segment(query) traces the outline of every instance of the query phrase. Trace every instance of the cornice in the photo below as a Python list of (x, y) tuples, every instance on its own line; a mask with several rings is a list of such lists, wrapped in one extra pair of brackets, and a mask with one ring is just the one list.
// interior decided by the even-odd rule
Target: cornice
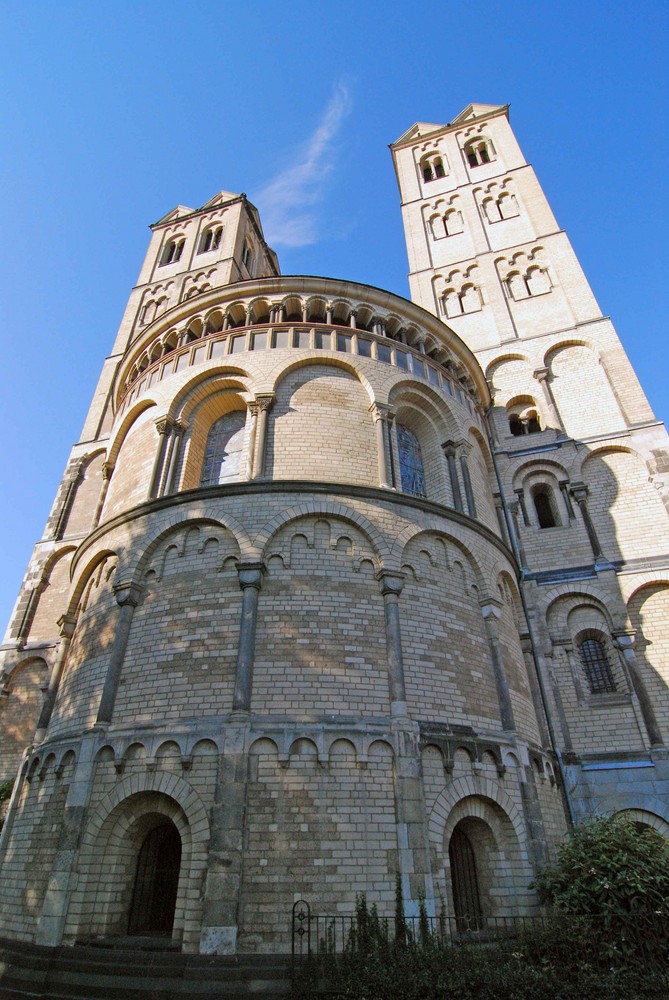
[(157, 336), (173, 327), (187, 322), (194, 314), (241, 300), (298, 293), (335, 298), (347, 298), (399, 315), (430, 333), (436, 340), (446, 346), (471, 374), (483, 405), (487, 403), (489, 396), (488, 387), (475, 355), (463, 340), (448, 326), (432, 313), (406, 298), (378, 287), (348, 280), (310, 275), (279, 275), (270, 277), (249, 279), (218, 287), (175, 305), (146, 327), (128, 348), (123, 357), (122, 368), (131, 360), (140, 356), (145, 347)]

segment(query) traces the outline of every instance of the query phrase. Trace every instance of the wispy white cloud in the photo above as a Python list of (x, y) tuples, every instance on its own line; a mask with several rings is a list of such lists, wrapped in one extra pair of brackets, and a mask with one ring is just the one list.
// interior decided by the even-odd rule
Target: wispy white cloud
[(316, 207), (325, 195), (326, 181), (335, 164), (335, 139), (343, 121), (350, 110), (350, 96), (346, 86), (340, 82), (336, 88), (315, 131), (300, 147), (295, 161), (280, 172), (261, 189), (254, 198), (261, 212), (266, 239), (271, 246), (301, 247), (318, 242), (318, 213)]

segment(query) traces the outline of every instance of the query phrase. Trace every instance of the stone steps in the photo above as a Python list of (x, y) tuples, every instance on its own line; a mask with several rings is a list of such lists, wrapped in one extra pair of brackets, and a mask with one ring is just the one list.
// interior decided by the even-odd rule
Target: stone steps
[(114, 947), (79, 944), (72, 947), (45, 948), (23, 942), (0, 940), (0, 1000), (203, 1000), (214, 997), (224, 1000), (248, 1000), (249, 996), (264, 1000), (285, 997), (290, 991), (290, 957), (279, 955), (206, 956), (185, 954), (153, 943), (137, 948), (124, 945)]

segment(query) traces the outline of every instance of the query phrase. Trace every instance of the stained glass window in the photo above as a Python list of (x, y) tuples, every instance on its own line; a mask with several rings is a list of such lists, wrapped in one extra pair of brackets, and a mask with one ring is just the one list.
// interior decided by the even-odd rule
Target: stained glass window
[(397, 434), (402, 491), (415, 496), (427, 498), (423, 461), (420, 444), (416, 436), (407, 427), (397, 424)]

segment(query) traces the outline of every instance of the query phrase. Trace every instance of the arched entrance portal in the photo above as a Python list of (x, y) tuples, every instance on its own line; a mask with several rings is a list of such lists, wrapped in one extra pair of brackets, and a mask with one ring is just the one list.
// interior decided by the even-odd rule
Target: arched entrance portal
[(483, 925), (483, 917), (475, 852), (472, 843), (463, 829), (461, 821), (454, 830), (449, 845), (449, 857), (451, 873), (454, 909), (457, 929), (461, 932), (469, 930), (480, 930)]
[(172, 821), (154, 827), (144, 838), (139, 852), (128, 924), (128, 934), (135, 936), (171, 936), (174, 920), (182, 850), (181, 837)]

